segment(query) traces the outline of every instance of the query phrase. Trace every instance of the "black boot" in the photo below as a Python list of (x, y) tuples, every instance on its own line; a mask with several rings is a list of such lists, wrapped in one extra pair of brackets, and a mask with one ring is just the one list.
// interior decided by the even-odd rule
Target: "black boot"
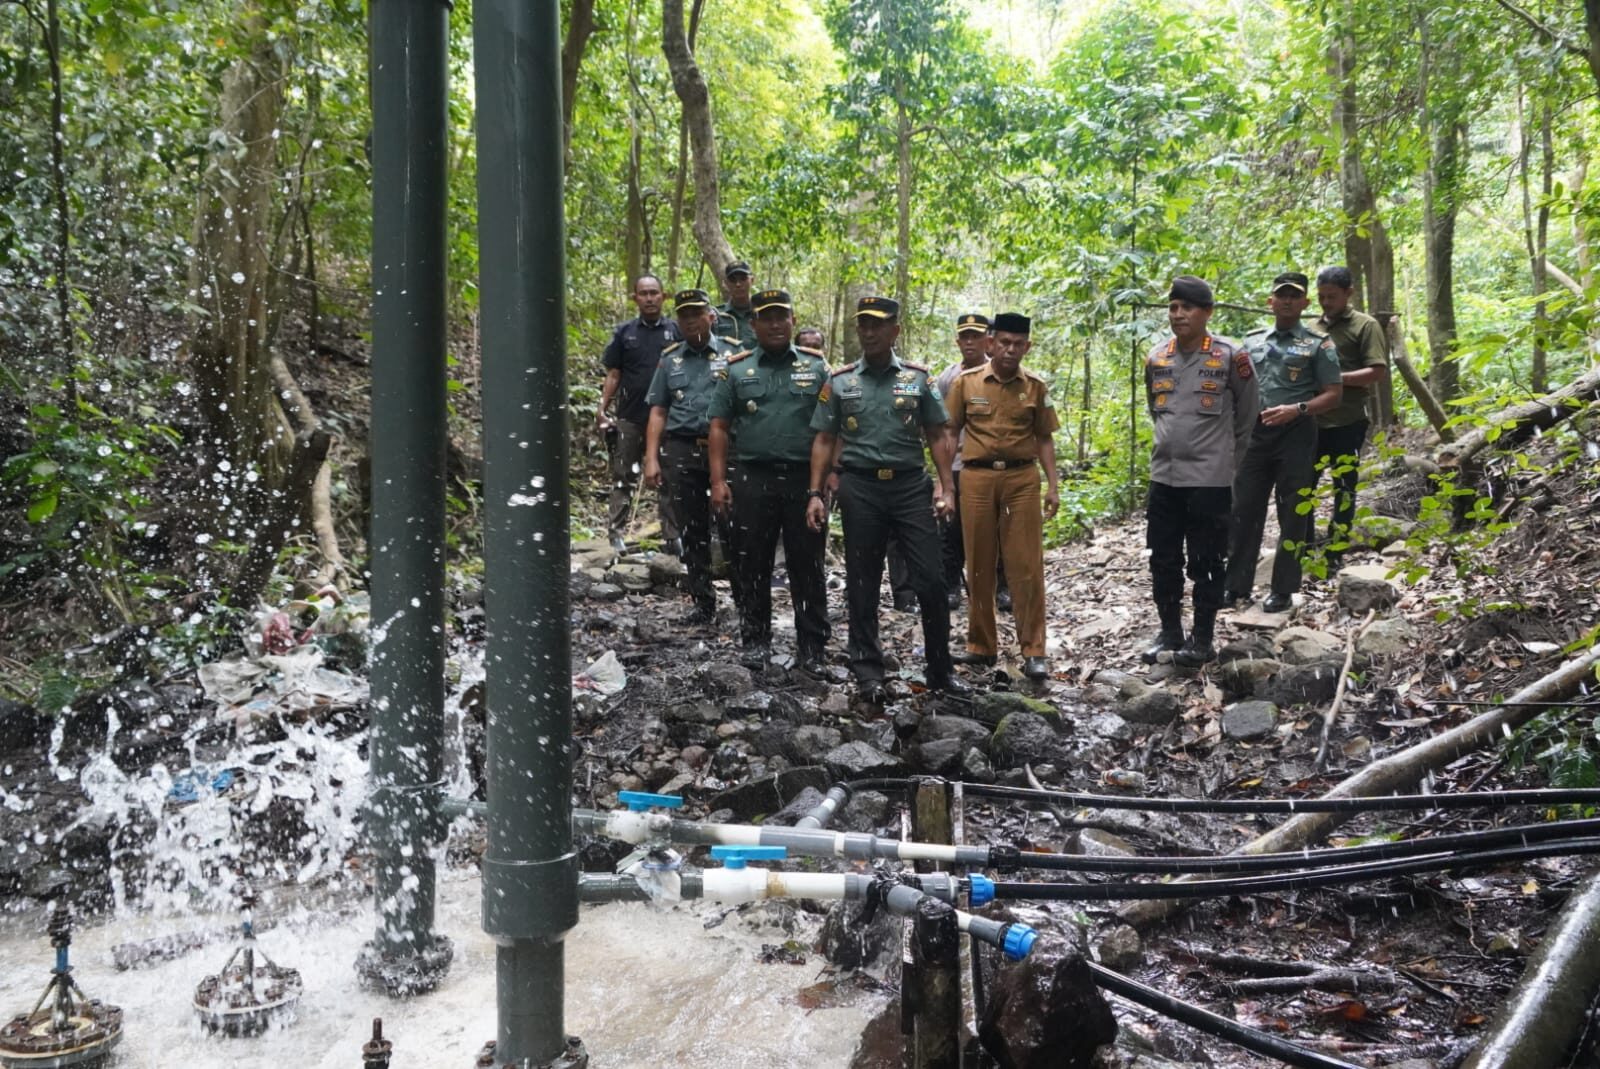
[(1160, 653), (1167, 651), (1178, 651), (1184, 644), (1184, 635), (1181, 623), (1181, 603), (1158, 603), (1158, 612), (1161, 623), (1161, 629), (1149, 647), (1141, 653), (1140, 658), (1143, 663), (1156, 664)]
[(1174, 663), (1187, 668), (1197, 668), (1215, 659), (1216, 655), (1213, 645), (1214, 625), (1217, 610), (1215, 606), (1200, 607), (1196, 606), (1194, 623), (1192, 632), (1188, 639), (1174, 655)]

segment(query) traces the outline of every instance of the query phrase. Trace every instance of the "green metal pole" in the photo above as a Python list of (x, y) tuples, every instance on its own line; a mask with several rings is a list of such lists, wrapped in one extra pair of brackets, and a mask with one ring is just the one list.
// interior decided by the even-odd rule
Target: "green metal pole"
[(483, 350), (485, 603), (487, 619), (487, 739), (488, 843), (483, 865), (483, 929), (497, 941), (498, 1026), (493, 1057), (496, 1065), (578, 1065), (587, 1061), (564, 1033), (562, 938), (578, 921), (578, 868), (571, 827), (571, 658), (569, 628), (568, 440), (559, 4), (552, 0), (478, 0), (474, 7), (479, 203), (480, 302)]
[(443, 978), (451, 958), (450, 941), (434, 933), (436, 878), (434, 851), (442, 835), (441, 817), (445, 639), (444, 572), (446, 425), (446, 206), (449, 7), (440, 0), (375, 0), (370, 11), (373, 195), (373, 322), (371, 582), (373, 616), (370, 835), (376, 862), (377, 932), (356, 963), (363, 978), (399, 996), (430, 990)]

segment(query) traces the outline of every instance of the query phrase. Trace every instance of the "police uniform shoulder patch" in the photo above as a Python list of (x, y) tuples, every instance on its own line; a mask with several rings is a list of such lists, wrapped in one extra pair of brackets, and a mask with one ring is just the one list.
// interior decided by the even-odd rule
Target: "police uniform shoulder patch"
[(857, 368), (857, 362), (852, 362), (833, 371), (831, 374), (835, 377), (852, 372)]
[(728, 357), (729, 364), (735, 363), (743, 360), (752, 355), (755, 350), (742, 350)]
[(1235, 371), (1241, 379), (1250, 379), (1253, 375), (1253, 363), (1248, 353), (1243, 351), (1236, 351), (1233, 355), (1233, 359)]

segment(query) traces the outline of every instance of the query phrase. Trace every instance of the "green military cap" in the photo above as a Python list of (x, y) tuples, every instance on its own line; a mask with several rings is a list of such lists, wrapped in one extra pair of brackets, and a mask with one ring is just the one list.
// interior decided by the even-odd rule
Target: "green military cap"
[(1290, 289), (1301, 295), (1307, 294), (1309, 287), (1309, 277), (1301, 272), (1283, 272), (1275, 277), (1272, 283), (1271, 292), (1275, 294), (1284, 289)]
[(706, 290), (695, 288), (678, 291), (674, 296), (674, 306), (677, 311), (699, 307), (710, 307), (711, 300)]
[(974, 331), (987, 333), (991, 325), (988, 317), (977, 313), (967, 313), (958, 317), (956, 327), (958, 334)]
[(728, 264), (724, 271), (724, 279), (731, 279), (737, 275), (744, 275), (749, 276), (753, 273), (748, 262), (741, 260), (735, 260)]
[(752, 300), (752, 310), (758, 314), (771, 307), (780, 307), (793, 311), (792, 298), (786, 290), (778, 289), (768, 289), (755, 294)]
[(859, 299), (856, 313), (856, 317), (867, 316), (883, 319), (898, 319), (900, 308), (898, 302), (889, 298), (878, 296), (866, 296)]

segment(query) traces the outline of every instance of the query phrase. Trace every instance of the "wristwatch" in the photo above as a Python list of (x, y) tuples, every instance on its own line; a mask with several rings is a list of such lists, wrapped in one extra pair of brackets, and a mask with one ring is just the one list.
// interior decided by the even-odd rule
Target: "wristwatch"
[(1302, 401), (1297, 404), (1297, 410), (1300, 415), (1305, 415), (1308, 411), (1308, 406), (1306, 402)]
[(822, 499), (824, 495), (821, 490), (813, 489), (808, 489), (806, 495), (808, 499)]

